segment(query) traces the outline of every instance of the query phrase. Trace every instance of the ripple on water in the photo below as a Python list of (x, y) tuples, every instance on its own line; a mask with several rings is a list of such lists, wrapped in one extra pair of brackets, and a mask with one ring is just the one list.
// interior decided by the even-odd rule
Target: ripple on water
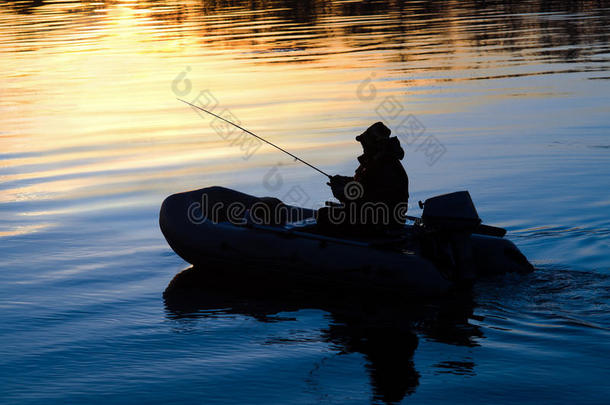
[[(610, 48), (608, 7), (593, 1), (395, 2), (303, 1), (190, 1), (122, 2), (4, 1), (0, 13), (0, 113), (2, 117), (0, 139), (0, 378), (6, 403), (83, 402), (397, 403), (401, 401), (471, 403), (607, 402), (610, 282), (607, 179), (609, 175), (607, 94)], [(307, 292), (273, 300), (273, 294), (241, 295), (207, 284), (186, 309), (162, 294), (167, 284), (185, 264), (168, 247), (157, 227), (158, 204), (170, 193), (218, 184), (286, 199), (295, 186), (304, 191), (308, 204), (330, 197), (322, 179), (265, 147), (246, 157), (237, 140), (175, 101), (176, 95), (230, 112), (239, 123), (332, 173), (353, 173), (360, 150), (352, 138), (370, 123), (384, 119), (404, 143), (413, 201), (468, 188), (484, 221), (509, 228), (509, 236), (539, 268), (533, 275), (484, 280), (468, 292), (433, 303), (389, 305), (359, 297), (346, 305)], [(399, 124), (410, 114), (425, 128), (419, 139)], [(420, 141), (438, 140), (446, 152), (433, 161)], [(186, 71), (190, 91), (175, 82)]]

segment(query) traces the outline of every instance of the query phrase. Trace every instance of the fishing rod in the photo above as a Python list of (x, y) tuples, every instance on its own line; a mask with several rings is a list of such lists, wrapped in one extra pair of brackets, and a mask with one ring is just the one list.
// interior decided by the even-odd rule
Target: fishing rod
[(181, 101), (191, 106), (207, 113), (215, 117), (220, 119), (225, 122), (232, 125), (245, 132), (266, 143), (287, 154), (292, 157), (296, 160), (301, 162), (329, 178), (333, 177), (318, 168), (300, 158), (280, 147), (244, 128), (218, 115), (198, 106), (184, 100), (177, 98), (177, 100)]

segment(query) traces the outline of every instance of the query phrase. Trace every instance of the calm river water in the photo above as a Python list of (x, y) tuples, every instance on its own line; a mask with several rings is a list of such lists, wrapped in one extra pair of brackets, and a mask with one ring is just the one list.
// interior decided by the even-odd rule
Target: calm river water
[[(607, 403), (610, 389), (610, 1), (194, 1), (33, 1), (0, 1), (0, 403), (46, 403), (410, 403)], [(249, 141), (175, 100), (179, 97), (213, 109), (332, 173), (352, 174), (360, 150), (353, 137), (375, 121), (384, 120), (404, 144), (413, 202), (444, 192), (469, 189), (484, 222), (508, 228), (508, 235), (538, 268), (531, 276), (509, 276), (478, 283), (471, 292), (417, 308), (355, 303), (350, 310), (309, 299), (271, 299), (264, 294), (254, 297), (211, 283), (186, 307), (162, 296), (174, 275), (189, 267), (167, 245), (158, 228), (158, 209), (165, 195), (211, 185), (223, 185), (313, 208), (331, 196), (323, 176), (272, 149)]]

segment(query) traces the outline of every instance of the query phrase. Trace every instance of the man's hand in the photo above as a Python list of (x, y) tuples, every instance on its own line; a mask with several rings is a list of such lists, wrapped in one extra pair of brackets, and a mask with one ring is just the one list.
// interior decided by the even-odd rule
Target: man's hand
[(331, 188), (334, 197), (341, 201), (345, 201), (344, 189), (346, 184), (354, 180), (353, 177), (345, 176), (335, 175), (330, 178), (330, 182), (327, 183)]

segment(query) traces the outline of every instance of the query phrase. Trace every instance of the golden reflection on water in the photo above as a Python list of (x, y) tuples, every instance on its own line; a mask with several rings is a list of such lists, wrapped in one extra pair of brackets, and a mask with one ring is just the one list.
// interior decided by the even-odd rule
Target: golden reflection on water
[(0, 231), (0, 237), (5, 237), (23, 235), (36, 232), (45, 229), (49, 228), (52, 224), (35, 224), (37, 225), (18, 226), (8, 231)]
[[(507, 5), (474, 14), (473, 6), (456, 2), (445, 5), (435, 2), (408, 4), (390, 1), (372, 5), (343, 2), (210, 2), (190, 1), (8, 2), (0, 10), (0, 54), (1, 60), (0, 203), (89, 198), (147, 191), (165, 195), (188, 183), (192, 189), (217, 182), (218, 174), (243, 180), (248, 170), (270, 166), (284, 158), (268, 147), (263, 147), (250, 159), (243, 159), (244, 151), (221, 138), (210, 126), (210, 119), (200, 117), (175, 99), (172, 82), (185, 69), (193, 89), (184, 96), (190, 102), (204, 89), (218, 101), (218, 112), (227, 107), (239, 123), (313, 162), (326, 166), (350, 159), (359, 151), (352, 137), (378, 117), (375, 111), (382, 97), (397, 96), (423, 121), (429, 115), (455, 114), (516, 96), (527, 98), (557, 95), (555, 90), (544, 86), (506, 82), (487, 84), (492, 79), (546, 75), (575, 69), (597, 75), (606, 68), (608, 46), (603, 40), (607, 17), (563, 24), (561, 12), (553, 20), (536, 9), (542, 5), (531, 1), (529, 8)], [(17, 213), (57, 213), (22, 204)], [(368, 88), (361, 85), (368, 77), (373, 80), (377, 97), (369, 100)], [(565, 12), (586, 13), (588, 2)], [(461, 85), (475, 78), (486, 84)], [(570, 66), (576, 61), (588, 64)]]

